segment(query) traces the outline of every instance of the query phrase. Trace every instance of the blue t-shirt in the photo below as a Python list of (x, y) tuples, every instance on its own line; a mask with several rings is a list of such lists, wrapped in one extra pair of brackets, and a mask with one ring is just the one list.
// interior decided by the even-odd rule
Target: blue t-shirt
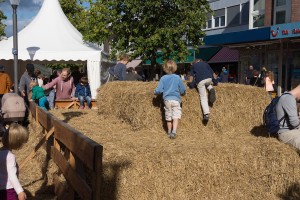
[(179, 102), (181, 102), (181, 98), (179, 94), (184, 95), (186, 91), (186, 89), (181, 79), (178, 75), (174, 74), (168, 74), (163, 76), (162, 76), (157, 87), (154, 91), (154, 94), (157, 95), (163, 93), (163, 99), (166, 100), (175, 100)]

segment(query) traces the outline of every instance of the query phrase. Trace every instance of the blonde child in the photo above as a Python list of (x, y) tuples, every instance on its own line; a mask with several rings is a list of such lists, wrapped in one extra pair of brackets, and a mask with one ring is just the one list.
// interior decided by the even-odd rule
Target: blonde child
[(38, 105), (45, 110), (47, 110), (46, 104), (47, 105), (48, 103), (47, 98), (45, 94), (44, 89), (42, 87), (38, 86), (38, 83), (34, 81), (32, 81), (30, 82), (30, 86), (32, 93), (32, 100), (37, 101), (38, 101)]
[(171, 139), (175, 139), (176, 137), (176, 132), (179, 120), (181, 117), (182, 112), (181, 111), (181, 96), (179, 95), (184, 95), (186, 91), (186, 89), (181, 79), (178, 75), (174, 74), (176, 72), (177, 68), (176, 62), (172, 60), (168, 60), (163, 66), (163, 69), (166, 74), (167, 75), (162, 76), (156, 89), (154, 90), (154, 94), (157, 95), (162, 93), (165, 107), (164, 106), (165, 112), (165, 118), (167, 122), (168, 131), (168, 135)]
[(27, 142), (29, 135), (27, 129), (20, 125), (16, 123), (12, 123), (9, 128), (3, 136), (2, 140), (3, 146), (0, 150), (0, 200), (26, 200), (26, 195), (18, 179), (18, 167), (15, 156), (11, 151), (21, 148), (23, 144)]

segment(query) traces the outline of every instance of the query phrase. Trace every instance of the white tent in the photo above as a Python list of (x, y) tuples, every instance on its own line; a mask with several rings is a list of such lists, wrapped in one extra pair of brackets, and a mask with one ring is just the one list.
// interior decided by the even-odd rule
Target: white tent
[[(18, 33), (18, 59), (21, 66), (23, 62), (23, 71), (25, 64), (31, 61), (33, 62), (46, 63), (70, 62), (74, 63), (78, 62), (87, 64), (87, 71), (93, 98), (96, 98), (96, 90), (100, 85), (101, 49), (84, 42), (81, 34), (69, 21), (63, 12), (59, 3), (58, 0), (45, 0), (38, 14), (31, 23)], [(12, 52), (13, 44), (13, 36), (5, 40), (0, 41), (0, 62), (6, 66), (12, 73), (13, 63), (13, 56)], [(19, 72), (22, 72), (19, 68)]]

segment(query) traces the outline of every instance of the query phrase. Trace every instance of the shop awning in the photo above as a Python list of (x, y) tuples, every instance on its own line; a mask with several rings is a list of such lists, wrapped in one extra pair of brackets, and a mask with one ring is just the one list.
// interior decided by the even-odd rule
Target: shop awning
[(203, 48), (199, 48), (197, 53), (196, 51), (195, 57), (196, 59), (198, 58), (199, 60), (199, 58), (205, 61), (207, 61), (211, 59), (216, 53), (222, 49), (222, 47), (205, 47)]
[(233, 44), (251, 42), (263, 41), (267, 41), (270, 40), (270, 27), (264, 27), (262, 28), (254, 29), (243, 31), (227, 33), (212, 35), (205, 36), (204, 41), (205, 45), (216, 45)]
[(208, 62), (209, 63), (221, 63), (234, 62), (238, 62), (239, 60), (239, 54), (238, 50), (231, 49), (227, 47), (223, 47), (220, 51), (213, 56)]

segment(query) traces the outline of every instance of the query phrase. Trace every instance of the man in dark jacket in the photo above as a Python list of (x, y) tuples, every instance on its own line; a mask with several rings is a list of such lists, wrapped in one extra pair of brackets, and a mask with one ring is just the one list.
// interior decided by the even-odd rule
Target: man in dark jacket
[[(209, 118), (210, 111), (209, 110), (208, 99), (211, 104), (213, 104), (214, 103), (216, 99), (215, 94), (215, 90), (212, 85), (213, 71), (209, 65), (209, 64), (205, 62), (200, 59), (197, 59), (192, 66), (190, 72), (190, 83), (194, 82), (197, 86), (200, 98), (200, 101), (203, 113), (203, 122), (208, 122)], [(209, 96), (207, 97), (206, 89), (207, 90), (209, 91)]]
[(109, 69), (110, 76), (113, 77), (113, 80), (124, 81), (126, 81), (126, 66), (129, 61), (129, 56), (126, 54), (122, 54), (119, 58), (118, 64), (114, 66)]
[(30, 86), (30, 82), (32, 81), (36, 81), (37, 83), (37, 79), (34, 73), (34, 65), (32, 64), (27, 64), (26, 66), (26, 70), (21, 77), (19, 85), (19, 90), (21, 94), (25, 99), (24, 99), (27, 104), (29, 103), (28, 100), (29, 99), (31, 99), (30, 92), (31, 91)]

